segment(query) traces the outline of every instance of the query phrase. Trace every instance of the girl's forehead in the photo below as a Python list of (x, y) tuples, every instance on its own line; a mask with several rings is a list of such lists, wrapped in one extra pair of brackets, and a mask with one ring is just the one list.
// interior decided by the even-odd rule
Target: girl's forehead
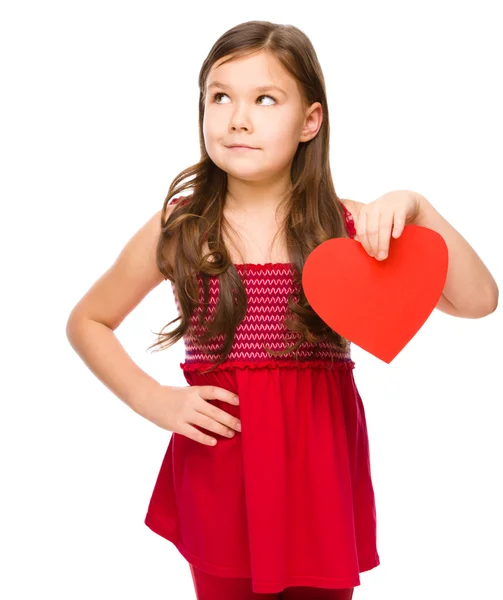
[(294, 79), (277, 58), (269, 53), (261, 52), (234, 58), (224, 57), (213, 64), (208, 74), (207, 81), (207, 86), (211, 85), (215, 80), (221, 82), (228, 86), (241, 84), (252, 87), (257, 86), (276, 85), (285, 89), (285, 87), (291, 88), (294, 83)]

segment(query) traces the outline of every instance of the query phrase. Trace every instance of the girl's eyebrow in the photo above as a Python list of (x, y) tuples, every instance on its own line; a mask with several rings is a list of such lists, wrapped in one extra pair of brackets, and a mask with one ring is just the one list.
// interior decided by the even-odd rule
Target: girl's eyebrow
[[(286, 96), (288, 94), (283, 89), (277, 86), (273, 85), (266, 85), (262, 86), (257, 86), (254, 91), (261, 92), (265, 92), (271, 90), (276, 90), (282, 93)], [(225, 89), (231, 89), (231, 87), (219, 82), (215, 81), (210, 83), (207, 87), (208, 90), (213, 87), (219, 87)]]

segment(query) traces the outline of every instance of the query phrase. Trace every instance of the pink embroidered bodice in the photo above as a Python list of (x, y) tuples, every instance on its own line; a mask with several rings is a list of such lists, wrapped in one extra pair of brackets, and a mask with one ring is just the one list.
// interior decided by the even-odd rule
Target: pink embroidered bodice
[[(288, 348), (298, 339), (298, 335), (290, 331), (284, 324), (288, 309), (288, 298), (293, 292), (295, 298), (299, 292), (294, 280), (295, 270), (293, 263), (277, 263), (255, 264), (234, 264), (243, 282), (247, 297), (247, 308), (245, 317), (237, 327), (231, 351), (218, 369), (234, 367), (267, 367), (272, 368), (293, 365), (298, 367), (321, 366), (330, 368), (335, 367), (355, 367), (351, 357), (350, 342), (344, 350), (332, 342), (323, 341), (316, 343), (304, 342), (295, 350), (279, 356), (268, 354), (265, 346), (275, 351)], [(186, 334), (184, 338), (185, 348), (185, 362), (179, 364), (183, 371), (208, 369), (217, 359), (207, 355), (201, 350), (216, 350), (222, 346), (223, 334), (216, 336), (212, 341), (202, 344), (196, 335)], [(209, 304), (207, 318), (211, 319), (213, 312), (218, 301), (219, 289), (217, 276), (212, 276), (210, 280)], [(198, 275), (201, 303), (191, 318), (192, 331), (198, 333), (198, 316), (202, 311), (203, 292), (201, 279)], [(355, 234), (354, 224), (350, 213), (344, 208), (347, 231), (352, 238)], [(180, 308), (175, 287), (172, 281), (172, 289), (179, 314)]]

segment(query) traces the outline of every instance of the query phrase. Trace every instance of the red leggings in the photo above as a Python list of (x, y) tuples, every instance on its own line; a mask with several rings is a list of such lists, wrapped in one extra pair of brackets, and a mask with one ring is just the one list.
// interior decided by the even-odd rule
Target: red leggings
[(354, 588), (344, 589), (330, 589), (298, 586), (290, 587), (278, 593), (253, 593), (250, 578), (232, 578), (215, 576), (201, 570), (189, 563), (196, 593), (197, 600), (250, 600), (254, 599), (269, 600), (352, 600)]

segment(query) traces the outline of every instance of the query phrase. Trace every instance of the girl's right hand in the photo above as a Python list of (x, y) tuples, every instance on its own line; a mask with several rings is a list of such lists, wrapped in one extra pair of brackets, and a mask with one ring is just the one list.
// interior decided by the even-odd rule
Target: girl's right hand
[(227, 437), (233, 437), (235, 431), (241, 431), (241, 424), (239, 419), (211, 404), (208, 400), (216, 399), (235, 405), (234, 399), (236, 394), (222, 388), (210, 385), (202, 386), (187, 386), (183, 387), (159, 385), (155, 392), (149, 397), (149, 412), (148, 419), (163, 429), (181, 434), (193, 440), (206, 445), (216, 445), (216, 439), (198, 430), (194, 425)]

